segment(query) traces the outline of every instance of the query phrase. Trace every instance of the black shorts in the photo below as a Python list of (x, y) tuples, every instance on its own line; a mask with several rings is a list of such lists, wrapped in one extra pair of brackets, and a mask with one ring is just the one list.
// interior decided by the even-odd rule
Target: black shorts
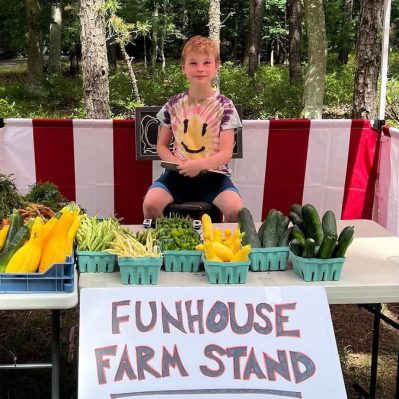
[(173, 197), (175, 202), (180, 203), (191, 201), (204, 201), (212, 204), (214, 200), (221, 192), (229, 190), (239, 193), (239, 192), (229, 177), (221, 174), (211, 173), (202, 174), (192, 178), (181, 175), (175, 171), (167, 170), (150, 186), (150, 188), (158, 187), (164, 189)]

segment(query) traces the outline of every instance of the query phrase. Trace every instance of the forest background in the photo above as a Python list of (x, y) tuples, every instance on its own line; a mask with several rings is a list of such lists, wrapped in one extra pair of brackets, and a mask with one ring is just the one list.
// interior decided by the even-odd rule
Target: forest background
[[(185, 89), (187, 84), (181, 73), (179, 58), (185, 40), (195, 34), (219, 36), (222, 65), (220, 75), (220, 91), (242, 107), (244, 119), (293, 118), (303, 117), (342, 118), (378, 118), (378, 110), (383, 8), (383, 0), (369, 2), (362, 0), (237, 0), (232, 2), (225, 0), (80, 0), (51, 1), (33, 0), (0, 0), (0, 71), (0, 117), (38, 117), (73, 118), (94, 117), (133, 118), (135, 107), (145, 105), (163, 105), (172, 95)], [(392, 0), (386, 108), (386, 122), (393, 125), (399, 124), (399, 0)], [(97, 50), (82, 58), (82, 43), (87, 43), (82, 21), (85, 17), (84, 8), (99, 8), (103, 31), (105, 36), (107, 65), (102, 67), (107, 79), (96, 79), (97, 70), (88, 64), (102, 65), (101, 44), (93, 44)], [(83, 94), (89, 91), (99, 90), (109, 104), (106, 110), (90, 110), (90, 102)], [(322, 92), (318, 101), (320, 112), (309, 112), (309, 93)], [(313, 69), (320, 76), (308, 76)], [(93, 83), (87, 85), (91, 73)], [(98, 28), (93, 26), (88, 35)], [(11, 57), (15, 62), (4, 62)], [(92, 87), (100, 81), (100, 87)]]
[[(146, 105), (162, 105), (173, 95), (185, 89), (187, 84), (181, 73), (179, 56), (185, 40), (195, 34), (217, 36), (220, 40), (222, 66), (220, 74), (220, 91), (242, 106), (244, 119), (295, 118), (314, 115), (324, 118), (378, 118), (383, 8), (384, 0), (110, 0), (0, 0), (0, 118), (77, 118), (94, 117), (133, 118), (135, 107)], [(357, 383), (367, 388), (369, 382), (372, 315), (354, 305), (334, 305), (331, 311), (348, 397), (352, 399), (360, 397)], [(49, 361), (51, 344), (49, 311), (28, 311), (12, 312), (0, 311), (0, 363), (11, 363), (15, 353), (19, 362)], [(62, 311), (61, 326), (61, 398), (77, 398), (77, 383), (79, 308)], [(4, 371), (0, 373), (0, 399), (50, 398), (50, 370)], [(392, 0), (385, 122), (399, 127), (399, 0)], [(383, 324), (380, 346), (377, 398), (395, 398), (398, 345), (397, 332)], [(399, 304), (384, 305), (384, 312), (395, 320), (399, 319)], [(87, 92), (98, 94), (103, 99), (101, 107), (93, 107)], [(99, 43), (87, 43), (94, 36), (101, 38)], [(312, 98), (312, 93), (318, 93), (318, 98)]]

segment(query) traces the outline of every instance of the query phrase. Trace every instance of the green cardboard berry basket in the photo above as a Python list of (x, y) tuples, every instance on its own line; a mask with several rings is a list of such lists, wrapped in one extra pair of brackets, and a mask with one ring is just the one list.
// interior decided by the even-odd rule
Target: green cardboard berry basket
[(198, 272), (200, 268), (201, 259), (202, 255), (202, 251), (192, 250), (166, 250), (164, 253), (164, 263), (165, 271), (172, 272)]
[(263, 272), (268, 271), (282, 271), (286, 270), (288, 260), (289, 252), (289, 247), (270, 247), (268, 248), (252, 248), (249, 255), (250, 261), (251, 261), (250, 268), (251, 271), (259, 271)]
[(205, 269), (208, 279), (211, 284), (242, 284), (246, 283), (250, 262), (250, 260), (246, 261), (232, 262), (221, 262), (209, 261), (205, 260), (204, 265)]
[(293, 267), (293, 271), (305, 281), (309, 282), (312, 281), (339, 281), (345, 260), (345, 258), (332, 258), (328, 259), (310, 258), (304, 258), (296, 255), (291, 251), (289, 251)]
[(77, 257), (77, 261), (79, 272), (83, 273), (87, 272), (92, 273), (98, 272), (102, 273), (109, 272), (114, 272), (114, 269), (117, 262), (117, 256), (106, 252), (96, 251), (83, 251), (77, 250), (76, 253)]
[(118, 263), (121, 276), (121, 280), (123, 284), (140, 285), (154, 285), (158, 284), (158, 279), (163, 261), (163, 257), (118, 257)]

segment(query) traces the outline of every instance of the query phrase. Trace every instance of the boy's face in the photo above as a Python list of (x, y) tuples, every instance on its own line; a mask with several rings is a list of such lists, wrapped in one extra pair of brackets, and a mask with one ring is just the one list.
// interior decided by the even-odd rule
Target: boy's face
[(210, 53), (199, 52), (197, 51), (193, 51), (188, 53), (184, 63), (182, 66), (183, 73), (185, 74), (191, 85), (207, 85), (211, 86), (212, 80), (218, 71), (219, 65), (216, 61), (214, 56)]

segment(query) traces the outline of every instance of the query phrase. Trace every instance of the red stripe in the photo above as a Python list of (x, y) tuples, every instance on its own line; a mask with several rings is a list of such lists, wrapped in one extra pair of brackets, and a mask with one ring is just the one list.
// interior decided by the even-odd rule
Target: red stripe
[(353, 120), (352, 122), (349, 148), (344, 195), (342, 209), (342, 219), (356, 219), (361, 218), (372, 219), (372, 213), (375, 191), (375, 186), (377, 174), (379, 151), (380, 132), (376, 129), (371, 128), (369, 120)]
[(279, 210), (285, 214), (288, 214), (291, 204), (295, 202), (301, 204), (303, 196), (305, 174), (310, 124), (310, 120), (271, 120), (270, 123), (267, 154), (266, 161), (266, 170), (263, 199), (262, 217), (263, 221), (269, 210), (273, 208)]
[(113, 127), (114, 165), (114, 201), (115, 213), (117, 217), (123, 217), (123, 223), (128, 224), (141, 224), (143, 220), (142, 204), (145, 193), (152, 182), (152, 161), (137, 161), (135, 151), (135, 124), (134, 120), (113, 120)]
[(71, 119), (32, 119), (33, 128), (34, 150), (35, 157), (36, 177), (36, 182), (52, 182), (58, 186), (62, 194), (70, 201), (75, 201), (76, 197), (75, 182), (74, 150), (73, 133), (73, 124)]

